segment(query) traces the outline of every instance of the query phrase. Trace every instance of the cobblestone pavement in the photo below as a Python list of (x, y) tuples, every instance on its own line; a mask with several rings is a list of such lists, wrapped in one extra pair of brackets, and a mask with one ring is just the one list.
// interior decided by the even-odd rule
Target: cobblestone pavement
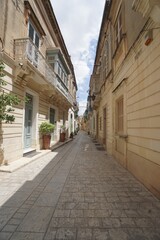
[(12, 173), (0, 173), (0, 240), (69, 240), (160, 240), (160, 202), (140, 183), (127, 171), (122, 167), (111, 157), (107, 155), (105, 151), (93, 142), (91, 138), (82, 132), (73, 141), (62, 147), (56, 152), (52, 152), (22, 168)]

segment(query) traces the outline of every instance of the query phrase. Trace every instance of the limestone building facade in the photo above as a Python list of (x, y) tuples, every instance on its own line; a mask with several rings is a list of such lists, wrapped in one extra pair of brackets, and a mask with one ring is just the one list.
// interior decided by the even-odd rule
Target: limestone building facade
[(106, 2), (98, 42), (94, 67), (90, 82), (90, 89), (88, 99), (88, 114), (90, 130), (91, 135), (104, 145), (108, 153), (116, 158), (121, 164), (135, 175), (139, 180), (157, 196), (160, 198), (160, 40), (160, 2), (155, 0), (108, 0)]
[[(77, 87), (73, 65), (58, 24), (50, 0), (6, 0), (0, 2), (0, 11), (1, 15), (0, 22), (0, 40), (1, 60), (5, 65), (5, 80), (7, 84), (3, 91), (15, 93), (21, 100), (19, 105), (15, 107), (15, 122), (11, 124), (2, 123), (0, 135), (1, 139), (0, 143), (1, 155), (0, 163), (9, 163), (20, 158), (25, 154), (33, 150), (41, 149), (42, 145), (42, 139), (39, 133), (39, 125), (44, 121), (55, 124), (55, 129), (52, 135), (52, 145), (59, 141), (60, 126), (65, 125), (68, 135), (74, 130), (75, 120), (75, 111), (77, 111), (76, 95)], [(25, 101), (26, 97), (30, 101)]]

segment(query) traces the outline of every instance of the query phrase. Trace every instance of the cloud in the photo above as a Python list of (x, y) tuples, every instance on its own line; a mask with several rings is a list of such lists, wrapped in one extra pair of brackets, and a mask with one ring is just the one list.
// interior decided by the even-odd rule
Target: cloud
[[(67, 0), (69, 1), (63, 0), (51, 0), (52, 6), (58, 22), (60, 28), (65, 42), (73, 63), (75, 71), (76, 79), (78, 86), (79, 92), (78, 90), (79, 101), (86, 103), (87, 95), (88, 95), (87, 91), (89, 87), (89, 81), (93, 66), (94, 62), (96, 46), (99, 33), (102, 16), (105, 0), (98, 1), (96, 0)], [(82, 108), (83, 111), (86, 110)]]
[(87, 104), (85, 100), (81, 100), (83, 101), (79, 101), (79, 115), (83, 115), (84, 112), (86, 108), (86, 104)]
[(74, 64), (75, 72), (77, 80), (78, 85), (81, 86), (83, 85), (86, 77), (89, 77), (90, 69), (87, 65), (87, 63), (86, 62), (82, 60), (77, 60), (79, 61), (75, 61)]

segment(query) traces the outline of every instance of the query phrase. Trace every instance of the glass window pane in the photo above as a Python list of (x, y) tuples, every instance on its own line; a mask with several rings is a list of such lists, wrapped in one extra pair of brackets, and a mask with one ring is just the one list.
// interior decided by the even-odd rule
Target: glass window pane
[(35, 44), (37, 47), (38, 49), (39, 47), (39, 37), (36, 32), (35, 37)]
[(118, 132), (122, 132), (124, 127), (123, 124), (124, 113), (123, 112), (123, 97), (117, 101), (117, 130)]
[(55, 122), (55, 109), (51, 108), (50, 109), (50, 123), (54, 124)]
[(34, 29), (31, 24), (30, 22), (29, 24), (29, 36), (33, 42), (34, 39)]

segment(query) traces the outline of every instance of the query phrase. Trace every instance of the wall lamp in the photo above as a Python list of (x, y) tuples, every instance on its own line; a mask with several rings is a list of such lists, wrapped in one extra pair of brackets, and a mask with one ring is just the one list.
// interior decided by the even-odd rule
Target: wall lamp
[(21, 62), (20, 61), (19, 66), (22, 68), (23, 67), (23, 63)]
[(92, 100), (93, 101), (94, 101), (96, 97), (93, 93), (93, 95), (89, 95), (88, 98)]

